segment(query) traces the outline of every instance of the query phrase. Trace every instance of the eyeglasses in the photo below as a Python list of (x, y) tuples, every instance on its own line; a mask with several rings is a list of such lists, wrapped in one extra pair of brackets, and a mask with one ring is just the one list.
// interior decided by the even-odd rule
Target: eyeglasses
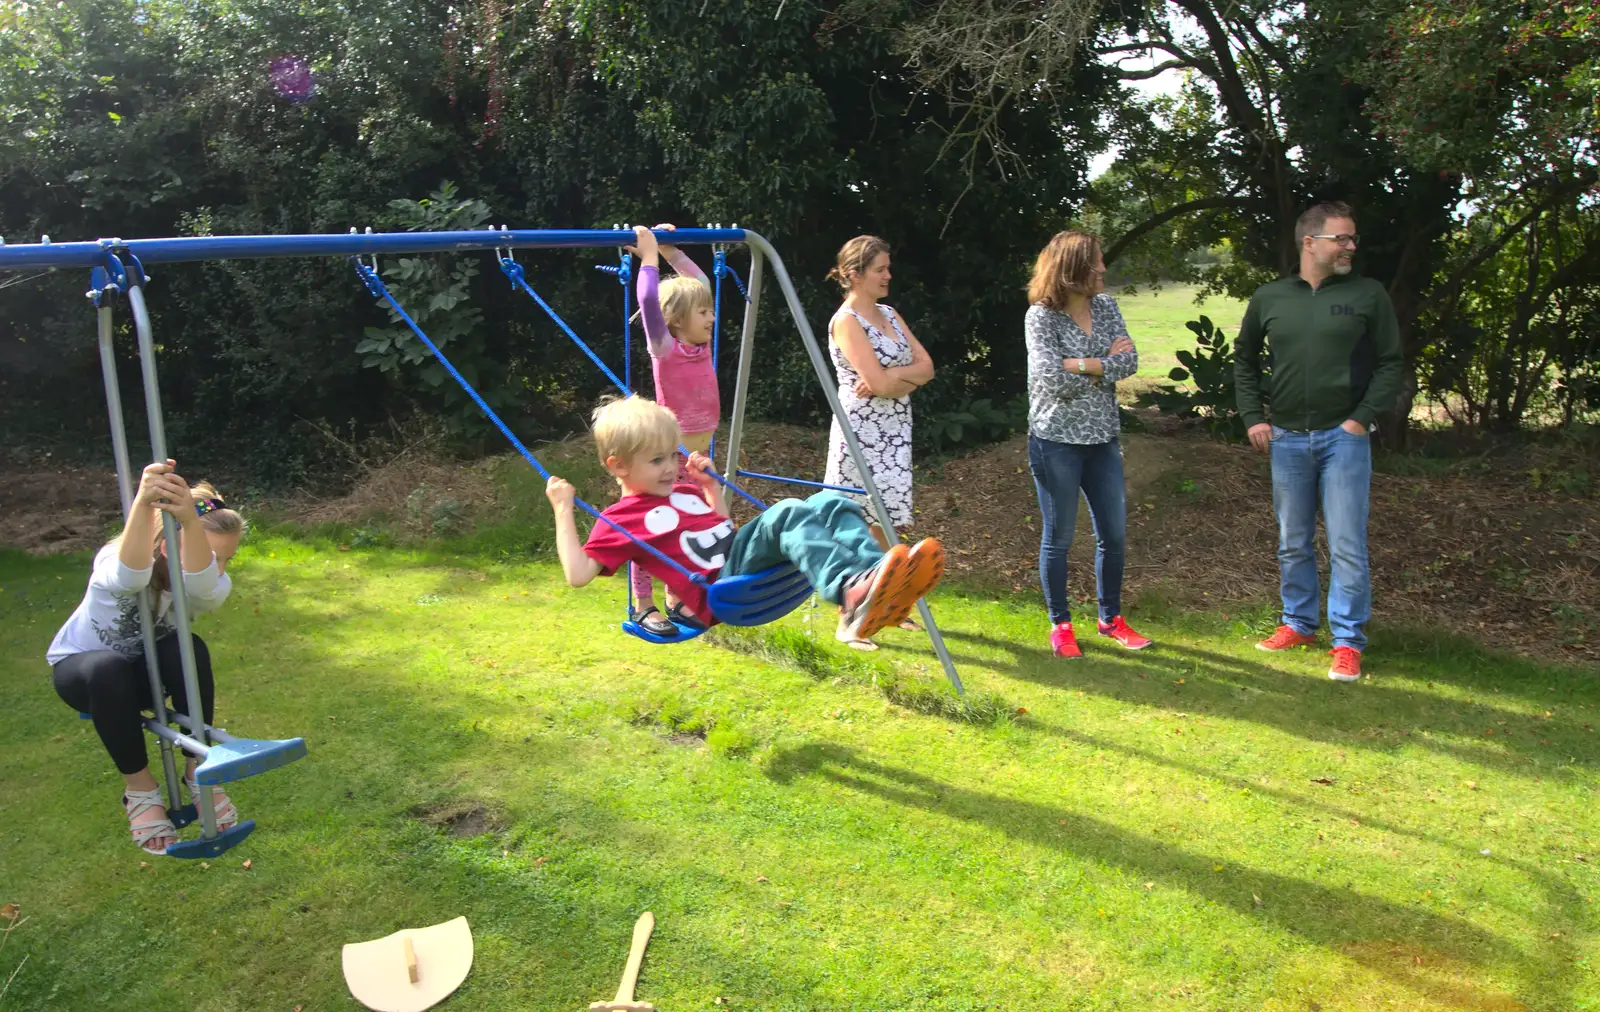
[(1312, 234), (1310, 238), (1332, 240), (1341, 247), (1348, 246), (1353, 248), (1358, 246), (1360, 242), (1360, 238), (1359, 234)]

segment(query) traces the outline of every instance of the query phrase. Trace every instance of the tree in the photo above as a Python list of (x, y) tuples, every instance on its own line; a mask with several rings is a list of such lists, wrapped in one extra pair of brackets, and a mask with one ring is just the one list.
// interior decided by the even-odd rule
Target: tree
[[(837, 297), (821, 280), (840, 242), (861, 231), (886, 234), (896, 246), (896, 299), (940, 365), (938, 399), (1020, 391), (1024, 368), (1017, 299), (1027, 261), (1080, 197), (1099, 112), (1096, 72), (1084, 65), (1056, 84), (1054, 101), (1013, 101), (996, 118), (1011, 152), (1005, 172), (966, 173), (948, 159), (968, 109), (925, 90), (899, 48), (897, 4), (557, 0), (519, 8), (488, 0), (448, 6), (419, 0), (285, 7), (252, 0), (86, 0), (67, 6), (7, 6), (0, 41), (0, 111), (20, 126), (0, 140), (0, 233), (77, 237), (340, 231), (392, 221), (397, 199), (414, 210), (447, 179), (488, 211), (484, 223), (597, 226), (617, 222), (736, 221), (772, 236), (796, 277), (813, 321), (827, 316)], [(150, 288), (175, 441), (280, 481), (296, 481), (318, 462), (306, 425), (368, 428), (411, 413), (453, 410), (417, 361), (388, 374), (361, 363), (402, 349), (361, 344), (386, 323), (345, 263), (294, 260), (170, 265)], [(496, 271), (446, 269), (426, 291), (477, 309), (451, 341), (527, 434), (571, 432), (606, 382)], [(0, 329), (28, 347), (25, 379), (0, 412), (78, 445), (100, 445), (97, 416), (67, 408), (97, 383), (87, 315), (63, 307), (82, 279), (61, 279), (58, 291), (10, 290), (0, 304)], [(530, 281), (614, 364), (622, 358), (617, 285), (592, 269), (612, 251), (546, 251), (521, 257)], [(773, 417), (817, 420), (825, 406), (777, 298), (768, 297), (753, 405)], [(1088, 138), (1078, 151), (1062, 157), (1063, 137)]]
[[(1143, 101), (1124, 91), (1111, 114), (1110, 131), (1123, 157), (1096, 185), (1084, 217), (1108, 234), (1107, 259), (1133, 278), (1199, 278), (1185, 259), (1192, 250), (1225, 242), (1236, 256), (1202, 278), (1211, 287), (1244, 296), (1263, 280), (1297, 268), (1291, 228), (1299, 209), (1321, 198), (1353, 202), (1363, 228), (1363, 270), (1385, 282), (1397, 309), (1408, 359), (1415, 367), (1444, 336), (1443, 307), (1457, 305), (1462, 288), (1491, 260), (1504, 273), (1513, 240), (1543, 215), (1567, 214), (1566, 226), (1543, 225), (1564, 252), (1520, 292), (1518, 348), (1550, 321), (1581, 318), (1558, 301), (1584, 288), (1587, 237), (1594, 230), (1576, 220), (1593, 211), (1595, 13), (1590, 5), (1544, 0), (1530, 7), (1463, 0), (1417, 7), (1364, 0), (1317, 0), (1304, 4), (1172, 0), (1129, 10), (1117, 36), (1108, 17), (1080, 57), (1092, 59), (1113, 79), (1138, 80), (1158, 71), (1182, 70), (1188, 78), (1178, 97)], [(1046, 85), (1010, 71), (1027, 65), (1029, 37), (1013, 33), (1015, 46), (977, 47), (961, 67), (969, 80), (995, 83), (979, 96), (991, 110)], [(1402, 401), (1383, 418), (1384, 439), (1403, 443), (1417, 384), (1412, 375)], [(1572, 343), (1557, 341), (1548, 357), (1509, 350), (1510, 360), (1565, 371)], [(1040, 23), (1062, 23), (1080, 9), (1068, 0), (1037, 4)], [(1493, 399), (1519, 417), (1514, 389), (1537, 387), (1537, 377), (1518, 376)], [(994, 19), (980, 10), (963, 30), (980, 31)], [(1158, 62), (1131, 70), (1120, 63), (1132, 56)], [(1042, 61), (1058, 52), (1052, 41), (1039, 44)], [(1555, 255), (1549, 239), (1535, 244)]]

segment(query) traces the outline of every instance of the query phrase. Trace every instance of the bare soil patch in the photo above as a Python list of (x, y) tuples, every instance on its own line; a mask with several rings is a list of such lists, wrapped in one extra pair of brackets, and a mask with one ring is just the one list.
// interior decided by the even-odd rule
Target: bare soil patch
[(121, 509), (115, 472), (87, 468), (34, 466), (24, 469), (8, 470), (0, 484), (0, 545), (16, 546), (36, 555), (52, 555), (93, 548), (103, 543), (119, 524)]
[(455, 838), (472, 838), (502, 831), (504, 826), (501, 820), (482, 804), (469, 800), (442, 803), (419, 810), (415, 814), (420, 821), (445, 831)]
[(474, 517), (495, 505), (496, 488), (489, 461), (466, 463), (451, 461), (422, 443), (404, 450), (383, 463), (365, 469), (361, 478), (342, 494), (327, 499), (306, 495), (286, 505), (290, 516), (298, 523), (313, 525), (331, 523), (357, 524), (383, 522), (410, 535), (424, 537), (440, 533), (434, 526), (447, 516)]
[[(1583, 663), (1600, 660), (1600, 499), (1561, 492), (1531, 479), (1538, 462), (1524, 460), (1514, 467), (1454, 466), (1419, 475), (1374, 474), (1369, 535), (1377, 622), (1448, 630), (1527, 655)], [(1161, 434), (1124, 435), (1129, 517), (1128, 597), (1153, 590), (1179, 602), (1218, 607), (1275, 602), (1277, 595), (1276, 535), (1268, 462), (1260, 453), (1161, 425)], [(918, 470), (916, 536), (939, 536), (949, 548), (953, 575), (999, 592), (1037, 588), (1038, 510), (1022, 436), (962, 457)], [(285, 506), (287, 518), (301, 523), (378, 524), (422, 539), (439, 535), (441, 518), (458, 528), (501, 514), (493, 461), (461, 464), (416, 448), (373, 468), (340, 497), (303, 499)], [(93, 548), (114, 528), (119, 511), (114, 474), (86, 469), (33, 469), (10, 473), (0, 485), (0, 542), (44, 554)], [(749, 469), (821, 480), (826, 433), (792, 426), (758, 424), (747, 433), (743, 455)], [(1093, 539), (1086, 509), (1080, 509), (1071, 560), (1071, 591), (1082, 598), (1092, 594)], [(809, 493), (807, 488), (754, 479), (744, 485), (764, 500)], [(735, 499), (735, 516), (746, 520), (752, 509)], [(562, 452), (584, 453), (576, 443)]]
[[(1373, 474), (1369, 539), (1377, 621), (1448, 630), (1527, 655), (1580, 663), (1600, 660), (1600, 501), (1533, 486), (1528, 460), (1523, 467), (1465, 468), (1424, 475)], [(1246, 447), (1162, 427), (1167, 433), (1123, 435), (1129, 518), (1127, 597), (1155, 589), (1178, 600), (1214, 606), (1277, 601), (1276, 531), (1268, 460)], [(948, 546), (953, 574), (996, 589), (1027, 591), (1038, 586), (1039, 517), (1023, 436), (918, 472), (914, 537), (937, 536)], [(753, 469), (804, 476), (803, 468), (821, 470), (821, 440), (812, 434), (761, 429), (761, 438), (749, 441)], [(1092, 595), (1093, 537), (1086, 508), (1080, 508), (1070, 563), (1070, 591), (1076, 595)], [(761, 494), (800, 494), (768, 482)], [(1324, 581), (1328, 570), (1325, 550), (1318, 546)]]

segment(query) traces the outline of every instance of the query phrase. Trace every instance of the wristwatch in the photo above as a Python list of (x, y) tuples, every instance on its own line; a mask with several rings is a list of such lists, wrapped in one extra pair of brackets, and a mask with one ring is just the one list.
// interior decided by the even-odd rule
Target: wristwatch
[(1080, 375), (1085, 372), (1085, 359), (1080, 356), (1077, 360), (1077, 371)]

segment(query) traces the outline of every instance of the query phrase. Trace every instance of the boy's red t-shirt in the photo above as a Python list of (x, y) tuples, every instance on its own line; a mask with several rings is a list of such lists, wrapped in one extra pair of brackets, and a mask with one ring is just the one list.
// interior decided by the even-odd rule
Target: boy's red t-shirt
[[(731, 520), (715, 513), (696, 484), (678, 482), (669, 496), (643, 494), (626, 496), (600, 514), (694, 573), (703, 574), (708, 581), (714, 581), (727, 560), (735, 530)], [(660, 581), (702, 622), (714, 625), (715, 619), (708, 606), (705, 589), (603, 521), (595, 522), (583, 550), (602, 567), (603, 575), (610, 575), (632, 562)]]

